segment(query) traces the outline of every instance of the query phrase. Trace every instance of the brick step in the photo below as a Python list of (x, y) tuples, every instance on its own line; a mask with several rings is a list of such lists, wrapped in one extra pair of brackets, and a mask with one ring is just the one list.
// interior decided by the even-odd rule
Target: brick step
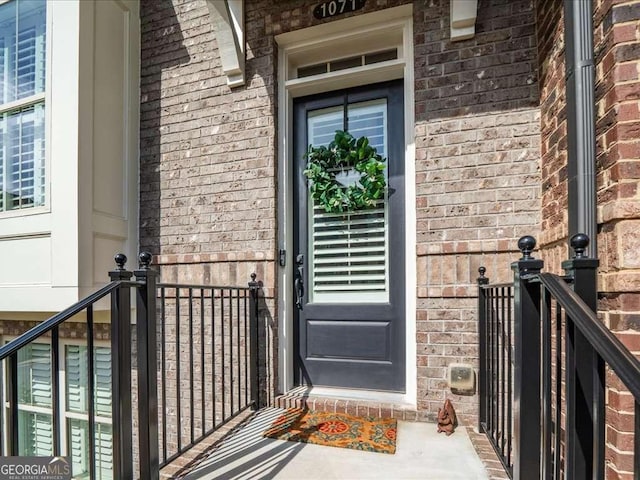
[(419, 415), (414, 407), (395, 403), (379, 402), (354, 398), (348, 398), (340, 396), (320, 395), (309, 394), (303, 389), (295, 389), (277, 396), (274, 401), (274, 406), (278, 408), (294, 408), (307, 409), (326, 412), (344, 413), (357, 416), (374, 416), (384, 418), (393, 418), (410, 421), (429, 421), (426, 415)]

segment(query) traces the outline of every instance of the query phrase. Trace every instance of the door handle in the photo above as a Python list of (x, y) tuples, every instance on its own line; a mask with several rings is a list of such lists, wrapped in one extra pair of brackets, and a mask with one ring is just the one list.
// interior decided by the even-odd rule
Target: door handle
[(304, 254), (298, 254), (296, 258), (296, 267), (297, 269), (294, 282), (296, 298), (296, 305), (298, 309), (303, 310), (304, 284)]

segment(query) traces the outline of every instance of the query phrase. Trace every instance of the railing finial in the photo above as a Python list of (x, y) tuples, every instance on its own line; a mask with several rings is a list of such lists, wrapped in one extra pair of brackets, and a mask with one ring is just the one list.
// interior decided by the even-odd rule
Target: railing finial
[(123, 271), (125, 270), (125, 265), (127, 261), (127, 259), (126, 255), (122, 253), (119, 253), (114, 256), (114, 260), (118, 268), (118, 270)]
[(257, 291), (260, 285), (259, 284), (256, 279), (257, 279), (257, 275), (255, 272), (250, 274), (251, 280), (248, 284), (249, 288), (253, 291)]
[(518, 247), (522, 253), (522, 257), (521, 260), (529, 260), (533, 259), (531, 253), (536, 245), (536, 241), (534, 237), (529, 235), (521, 237), (518, 241)]
[(139, 254), (139, 262), (140, 268), (144, 270), (149, 270), (152, 259), (152, 254), (148, 252), (144, 251)]
[(570, 244), (574, 251), (574, 258), (585, 258), (585, 251), (590, 242), (589, 237), (583, 233), (579, 233), (572, 236), (570, 240)]
[(481, 279), (485, 277), (486, 269), (484, 266), (480, 266), (478, 269), (478, 271)]

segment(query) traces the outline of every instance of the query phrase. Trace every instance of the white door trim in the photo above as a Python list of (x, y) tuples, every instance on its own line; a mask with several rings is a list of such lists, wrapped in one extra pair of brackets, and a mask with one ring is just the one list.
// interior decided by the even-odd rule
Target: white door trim
[[(292, 105), (295, 97), (395, 79), (404, 79), (405, 143), (406, 316), (406, 391), (402, 398), (402, 404), (417, 405), (416, 320), (416, 265), (415, 138), (413, 47), (413, 10), (410, 4), (282, 34), (275, 37), (278, 47), (278, 176), (279, 248), (286, 251), (286, 266), (278, 269), (278, 338), (278, 390), (285, 392), (293, 388), (294, 369), (293, 348), (293, 264), (293, 182), (291, 170), (293, 114)], [(369, 45), (398, 49), (398, 59), (349, 69), (297, 79), (296, 67), (355, 54), (366, 53)], [(332, 49), (333, 45), (343, 45), (341, 49)]]

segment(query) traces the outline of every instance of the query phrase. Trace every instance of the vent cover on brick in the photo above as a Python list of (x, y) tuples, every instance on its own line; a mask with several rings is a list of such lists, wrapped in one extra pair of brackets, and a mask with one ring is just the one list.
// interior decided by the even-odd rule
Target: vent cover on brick
[(384, 62), (384, 61), (395, 60), (399, 57), (396, 47), (392, 49), (386, 50), (330, 61), (297, 68), (297, 74), (298, 78), (303, 78), (316, 75), (368, 65)]

